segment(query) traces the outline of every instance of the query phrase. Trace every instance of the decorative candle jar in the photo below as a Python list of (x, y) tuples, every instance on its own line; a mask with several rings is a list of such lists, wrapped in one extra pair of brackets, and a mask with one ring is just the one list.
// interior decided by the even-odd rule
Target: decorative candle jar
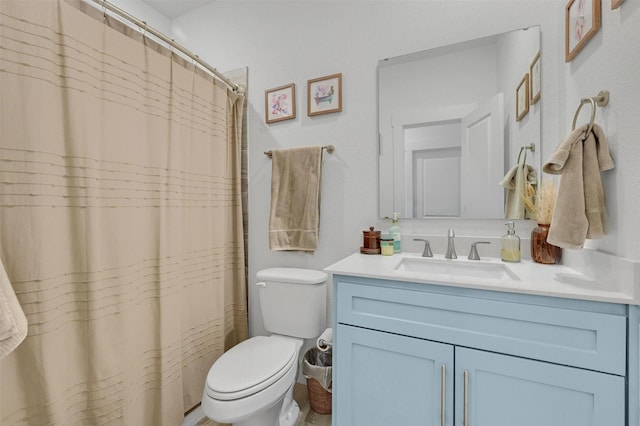
[(381, 254), (380, 241), (380, 236), (381, 232), (375, 230), (372, 225), (368, 230), (363, 230), (363, 245), (360, 249), (360, 252), (366, 254)]
[(548, 243), (547, 238), (550, 226), (549, 224), (538, 224), (538, 226), (533, 229), (531, 235), (531, 257), (535, 262), (545, 264), (555, 264), (561, 261), (562, 253), (562, 248)]
[(394, 253), (394, 242), (393, 238), (381, 238), (380, 242), (381, 246), (381, 254), (387, 256), (393, 255)]

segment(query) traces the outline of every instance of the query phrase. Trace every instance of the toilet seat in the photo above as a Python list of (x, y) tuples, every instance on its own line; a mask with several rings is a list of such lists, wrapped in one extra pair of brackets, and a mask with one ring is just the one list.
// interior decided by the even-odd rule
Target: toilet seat
[(206, 394), (212, 398), (219, 400), (233, 400), (243, 398), (261, 391), (276, 382), (286, 374), (294, 365), (297, 358), (297, 347), (293, 341), (276, 337), (256, 336), (240, 343), (224, 354), (214, 363), (207, 376), (206, 383)]

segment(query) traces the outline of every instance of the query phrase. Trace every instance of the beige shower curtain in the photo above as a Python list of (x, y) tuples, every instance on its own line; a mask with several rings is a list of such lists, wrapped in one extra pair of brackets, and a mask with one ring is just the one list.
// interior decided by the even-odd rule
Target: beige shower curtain
[(200, 401), (206, 373), (216, 357), (247, 336), (246, 302), (240, 180), (240, 149), (242, 97), (142, 35), (99, 13), (89, 16), (78, 8), (93, 9), (70, 0), (0, 0), (0, 255), (29, 323), (28, 337), (14, 352), (0, 361), (0, 425), (181, 425), (183, 413)]

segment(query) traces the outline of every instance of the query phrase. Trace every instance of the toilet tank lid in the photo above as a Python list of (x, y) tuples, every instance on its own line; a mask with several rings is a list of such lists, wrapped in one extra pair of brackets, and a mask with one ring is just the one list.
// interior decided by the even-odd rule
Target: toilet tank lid
[(299, 268), (281, 268), (269, 268), (258, 271), (256, 275), (258, 281), (273, 281), (290, 283), (311, 284), (320, 284), (326, 282), (328, 278), (328, 274), (322, 271)]

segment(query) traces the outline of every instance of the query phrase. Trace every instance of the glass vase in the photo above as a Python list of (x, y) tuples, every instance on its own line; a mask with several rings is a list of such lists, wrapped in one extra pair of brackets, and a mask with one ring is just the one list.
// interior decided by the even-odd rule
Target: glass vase
[(533, 229), (531, 235), (531, 256), (533, 261), (544, 264), (556, 264), (561, 260), (562, 252), (561, 248), (547, 242), (547, 237), (550, 225), (548, 224), (538, 224), (538, 226)]

